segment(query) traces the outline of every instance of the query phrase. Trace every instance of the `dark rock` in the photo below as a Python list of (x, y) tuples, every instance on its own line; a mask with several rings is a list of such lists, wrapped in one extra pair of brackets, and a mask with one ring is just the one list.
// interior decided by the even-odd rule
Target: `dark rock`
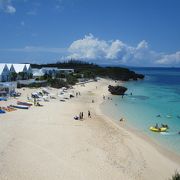
[(111, 92), (111, 94), (116, 95), (124, 95), (124, 94), (127, 90), (127, 88), (122, 86), (113, 86), (109, 85), (108, 88), (109, 92)]
[(140, 79), (144, 79), (145, 76), (142, 74), (137, 74), (137, 78)]

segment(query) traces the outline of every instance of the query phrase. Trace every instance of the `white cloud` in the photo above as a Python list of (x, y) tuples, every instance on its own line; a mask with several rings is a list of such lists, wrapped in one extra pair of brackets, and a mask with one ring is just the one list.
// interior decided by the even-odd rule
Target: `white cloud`
[(144, 40), (143, 40), (136, 45), (138, 46), (131, 46), (119, 40), (110, 41), (100, 40), (92, 35), (93, 34), (88, 34), (90, 35), (87, 35), (83, 38), (75, 41), (69, 46), (68, 50), (69, 54), (66, 58), (69, 59), (71, 58), (75, 59), (86, 60), (110, 60), (129, 65), (145, 66), (166, 65), (175, 64), (179, 64), (180, 66), (180, 51), (173, 54), (167, 54), (156, 52), (150, 49), (148, 43)]
[(16, 8), (12, 5), (11, 0), (0, 0), (0, 11), (2, 11), (6, 13), (12, 14), (16, 12)]
[(12, 14), (16, 12), (15, 6), (14, 8), (12, 5), (7, 5), (6, 10), (5, 8), (5, 12)]
[(68, 57), (66, 58), (83, 59), (88, 60), (86, 59), (95, 60), (101, 59), (110, 60), (118, 60), (122, 62), (122, 63), (126, 63), (132, 60), (135, 64), (135, 61), (140, 60), (138, 61), (143, 60), (144, 56), (149, 52), (148, 48), (148, 44), (146, 41), (142, 41), (136, 46), (138, 47), (133, 47), (126, 44), (119, 40), (111, 41), (111, 42), (103, 40), (98, 40), (100, 39), (96, 38), (91, 34), (86, 36), (83, 39), (77, 40), (72, 43), (68, 49), (69, 53), (70, 53)]
[(101, 40), (101, 41), (95, 38), (94, 37), (91, 33), (90, 35), (86, 36), (85, 37), (85, 38), (78, 40), (73, 42), (68, 49), (68, 50), (70, 54), (69, 58), (86, 59), (97, 59), (105, 57), (108, 46), (108, 44), (104, 41)]
[(176, 65), (180, 64), (180, 51), (177, 52), (172, 54), (168, 54), (162, 55), (160, 59), (157, 60), (157, 64), (172, 65)]
[(141, 66), (180, 66), (180, 51), (171, 54), (156, 52), (151, 50), (147, 42), (143, 40), (134, 46), (129, 45), (119, 40), (109, 41), (99, 39), (95, 37), (90, 33), (83, 38), (72, 42), (69, 48), (45, 47), (27, 46), (23, 48), (0, 49), (1, 53), (3, 51), (15, 52), (28, 54), (35, 54), (40, 56), (47, 53), (54, 55), (54, 57), (61, 57), (62, 60), (67, 60), (72, 58), (79, 60), (85, 60), (98, 61), (98, 63), (116, 63), (128, 65)]

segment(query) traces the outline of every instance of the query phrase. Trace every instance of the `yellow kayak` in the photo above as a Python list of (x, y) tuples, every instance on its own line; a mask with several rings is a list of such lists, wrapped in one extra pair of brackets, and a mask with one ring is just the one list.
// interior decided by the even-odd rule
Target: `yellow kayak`
[(158, 128), (152, 127), (148, 128), (152, 131), (157, 132), (166, 132), (167, 130), (167, 128), (165, 127)]

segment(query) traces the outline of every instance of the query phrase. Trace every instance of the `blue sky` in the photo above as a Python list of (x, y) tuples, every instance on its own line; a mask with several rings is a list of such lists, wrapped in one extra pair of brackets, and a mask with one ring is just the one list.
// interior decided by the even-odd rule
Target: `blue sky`
[(180, 66), (180, 0), (0, 0), (0, 62), (29, 62), (38, 63), (55, 62), (58, 60), (66, 60), (71, 58), (78, 59), (100, 63), (109, 63), (142, 66)]

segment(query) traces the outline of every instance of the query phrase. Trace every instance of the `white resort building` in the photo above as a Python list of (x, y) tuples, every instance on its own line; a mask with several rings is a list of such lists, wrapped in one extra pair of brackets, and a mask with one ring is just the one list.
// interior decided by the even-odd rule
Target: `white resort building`
[(6, 82), (11, 81), (11, 79), (12, 73), (16, 73), (17, 75), (17, 79), (20, 79), (19, 73), (24, 73), (26, 79), (29, 79), (32, 73), (32, 70), (30, 64), (12, 64), (4, 63), (0, 63), (0, 82)]
[(5, 64), (0, 64), (0, 82), (5, 82), (10, 80), (10, 71), (7, 65)]
[(45, 75), (45, 74), (54, 76), (59, 73), (64, 74), (69, 74), (74, 73), (74, 69), (61, 69), (54, 67), (55, 68), (49, 67), (44, 67), (40, 69), (32, 69), (33, 75), (35, 77), (40, 77)]

